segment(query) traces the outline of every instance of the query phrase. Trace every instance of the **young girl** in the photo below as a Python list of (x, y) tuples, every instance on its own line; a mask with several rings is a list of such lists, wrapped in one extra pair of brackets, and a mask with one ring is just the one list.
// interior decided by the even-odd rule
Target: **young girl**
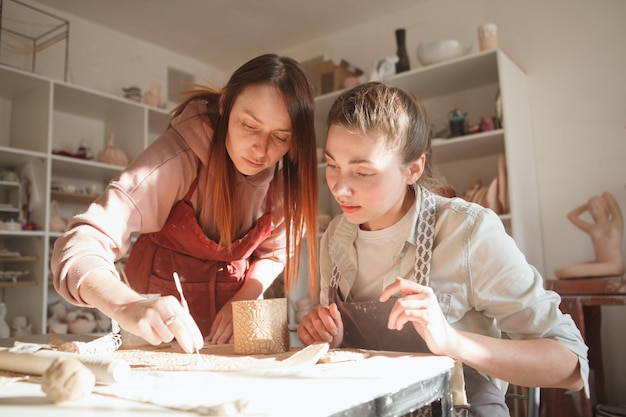
[(501, 380), (528, 387), (558, 387), (580, 391), (588, 377), (587, 349), (573, 321), (559, 311), (559, 295), (544, 290), (541, 276), (526, 260), (494, 212), (459, 198), (446, 198), (428, 191), (436, 186), (432, 173), (429, 125), (425, 111), (412, 96), (401, 90), (381, 83), (368, 83), (344, 92), (333, 105), (328, 116), (328, 133), (325, 151), (327, 184), (344, 213), (333, 220), (321, 240), (320, 253), (321, 287), (320, 304), (303, 318), (298, 329), (299, 338), (306, 345), (319, 341), (329, 342), (331, 346), (399, 351), (429, 352), (454, 358), (463, 363), (469, 408), (462, 411), (472, 416), (509, 416), (502, 391), (495, 383)]
[[(213, 343), (228, 343), (232, 336), (232, 301), (260, 298), (265, 290), (284, 269), (286, 289), (290, 288), (298, 270), (298, 257), (304, 230), (316, 231), (317, 170), (313, 112), (314, 106), (312, 87), (299, 64), (291, 58), (268, 54), (252, 59), (236, 70), (222, 91), (200, 90), (177, 108), (167, 130), (127, 167), (124, 171), (86, 211), (72, 220), (66, 233), (56, 240), (51, 264), (57, 291), (74, 304), (96, 307), (119, 323), (121, 327), (155, 344), (176, 339), (187, 352), (203, 347), (203, 334)], [(130, 248), (132, 234), (141, 234), (133, 246), (125, 269), (130, 287), (121, 281), (114, 265)], [(174, 271), (180, 276), (189, 307), (189, 313), (180, 304), (173, 276)], [(316, 274), (316, 239), (308, 243), (309, 273)], [(163, 297), (147, 299), (140, 294), (157, 293)]]

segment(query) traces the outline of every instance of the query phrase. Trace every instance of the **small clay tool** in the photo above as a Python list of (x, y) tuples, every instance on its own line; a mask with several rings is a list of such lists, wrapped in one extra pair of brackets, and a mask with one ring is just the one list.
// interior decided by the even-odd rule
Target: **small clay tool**
[[(188, 304), (184, 296), (182, 287), (180, 279), (177, 273), (178, 272), (173, 272), (173, 276), (177, 291), (179, 292), (181, 304), (187, 313), (189, 313), (189, 309)], [(199, 349), (196, 348), (195, 351), (199, 359)]]

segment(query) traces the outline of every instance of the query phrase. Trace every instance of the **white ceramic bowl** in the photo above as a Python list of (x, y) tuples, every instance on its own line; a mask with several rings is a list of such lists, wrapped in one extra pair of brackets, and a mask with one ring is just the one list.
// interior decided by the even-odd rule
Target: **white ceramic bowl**
[(466, 54), (471, 50), (471, 46), (465, 48), (458, 40), (440, 40), (436, 41), (417, 44), (417, 57), (421, 64), (425, 66), (441, 62), (462, 56)]

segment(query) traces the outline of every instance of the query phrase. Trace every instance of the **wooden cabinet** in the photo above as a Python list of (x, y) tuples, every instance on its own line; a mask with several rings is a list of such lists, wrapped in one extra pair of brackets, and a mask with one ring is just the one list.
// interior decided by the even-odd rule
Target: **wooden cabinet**
[[(434, 138), (432, 143), (435, 166), (462, 197), (472, 178), (478, 178), (485, 187), (498, 175), (498, 154), (504, 154), (507, 170), (506, 187), (508, 191), (510, 209), (509, 213), (501, 215), (501, 219), (531, 264), (543, 273), (544, 263), (538, 195), (528, 93), (527, 76), (502, 50), (492, 50), (472, 54), (453, 60), (396, 74), (385, 81), (413, 93), (427, 109), (435, 133), (442, 130), (448, 122), (448, 113), (455, 108), (464, 109), (471, 124), (477, 124), (482, 116), (494, 116), (496, 112), (496, 96), (500, 94), (503, 123), (502, 128), (494, 130), (452, 138)], [(317, 143), (319, 147), (324, 147), (327, 131), (326, 118), (331, 105), (341, 91), (316, 97), (316, 117)], [(324, 175), (325, 165), (320, 164), (320, 210), (336, 216), (340, 211), (326, 185)]]
[[(0, 65), (0, 171), (12, 171), (18, 176), (16, 181), (0, 181), (0, 215), (3, 219), (10, 215), (17, 221), (30, 221), (34, 226), (33, 230), (0, 229), (0, 253), (19, 254), (15, 257), (0, 258), (0, 271), (23, 270), (29, 272), (16, 279), (0, 279), (0, 298), (7, 306), (9, 319), (17, 314), (29, 317), (34, 333), (46, 332), (46, 305), (55, 292), (50, 285), (49, 259), (54, 241), (62, 233), (49, 229), (54, 200), (60, 217), (69, 218), (85, 209), (110, 180), (121, 173), (122, 167), (95, 161), (96, 154), (107, 145), (108, 134), (115, 133), (115, 146), (124, 151), (131, 161), (166, 128), (170, 118), (167, 111), (151, 107), (122, 98), (94, 91)], [(84, 159), (62, 155), (58, 151), (76, 153), (80, 146), (90, 151), (94, 159)]]

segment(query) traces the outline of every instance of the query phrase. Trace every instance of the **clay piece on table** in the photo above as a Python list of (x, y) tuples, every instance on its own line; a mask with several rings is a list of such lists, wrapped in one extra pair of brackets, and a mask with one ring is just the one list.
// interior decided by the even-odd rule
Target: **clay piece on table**
[(77, 359), (71, 358), (57, 358), (43, 374), (41, 383), (42, 391), (46, 394), (49, 399), (55, 403), (59, 403), (79, 400), (85, 397), (91, 393), (95, 386), (96, 379), (93, 373)]
[(321, 357), (318, 363), (335, 363), (352, 361), (356, 361), (364, 359), (371, 355), (366, 351), (361, 350), (357, 349), (330, 349), (325, 355)]

